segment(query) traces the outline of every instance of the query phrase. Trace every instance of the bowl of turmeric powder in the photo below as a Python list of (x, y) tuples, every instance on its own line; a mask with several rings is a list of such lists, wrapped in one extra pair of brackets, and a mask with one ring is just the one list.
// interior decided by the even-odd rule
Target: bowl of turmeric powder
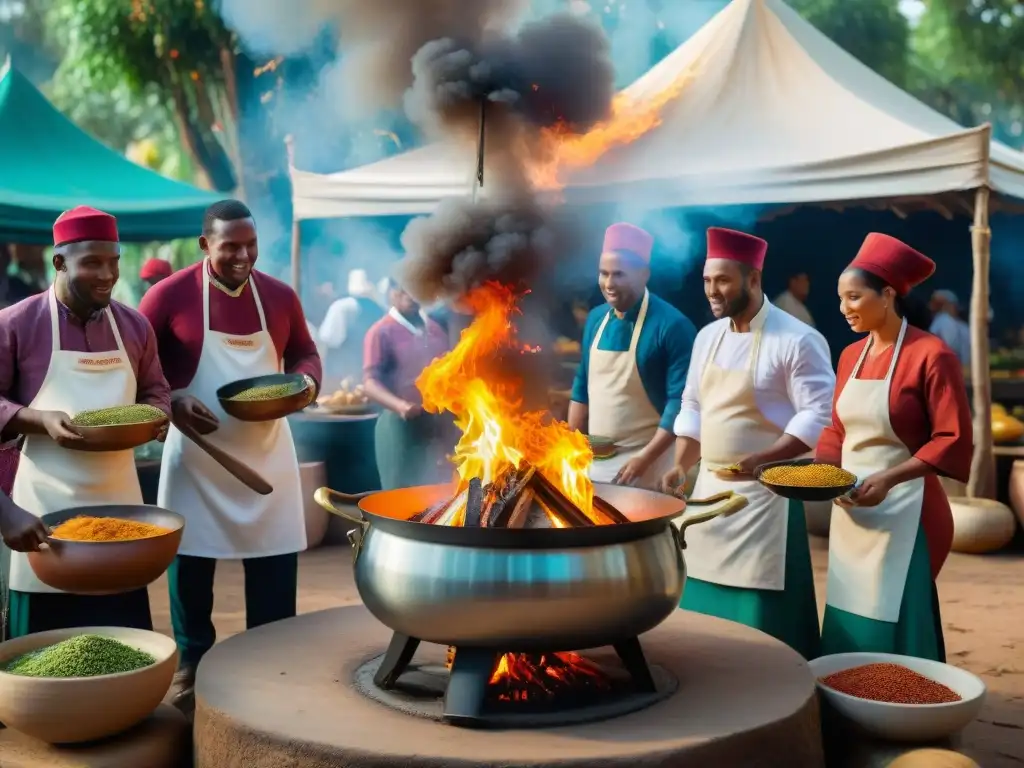
[(779, 496), (795, 500), (815, 502), (832, 501), (848, 493), (855, 487), (857, 480), (855, 475), (835, 465), (815, 462), (811, 459), (800, 459), (768, 463), (757, 467), (754, 473), (755, 478), (764, 486)]
[(50, 587), (74, 594), (93, 595), (117, 594), (146, 587), (164, 573), (177, 553), (184, 526), (184, 518), (173, 512), (151, 505), (110, 505), (72, 508), (44, 515), (42, 521), (51, 530), (46, 549), (28, 554), (28, 561), (39, 580)]

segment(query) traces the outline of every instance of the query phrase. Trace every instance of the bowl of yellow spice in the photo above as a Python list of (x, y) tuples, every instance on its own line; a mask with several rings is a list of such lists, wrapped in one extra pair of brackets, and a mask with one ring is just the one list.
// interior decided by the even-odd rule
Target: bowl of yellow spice
[(754, 476), (761, 484), (778, 495), (787, 498), (804, 501), (831, 501), (848, 493), (855, 487), (857, 480), (855, 475), (835, 465), (815, 462), (812, 458), (768, 463), (756, 468)]
[(44, 515), (41, 520), (51, 530), (47, 548), (28, 554), (28, 561), (39, 580), (50, 587), (74, 594), (93, 595), (116, 594), (146, 587), (164, 573), (177, 553), (184, 526), (184, 518), (176, 513), (151, 505), (109, 505), (72, 508)]
[(27, 635), (0, 644), (0, 719), (7, 727), (51, 744), (71, 744), (96, 740), (123, 732), (140, 722), (154, 711), (168, 691), (177, 665), (177, 650), (173, 639), (159, 633), (136, 629), (105, 627), (92, 627), (49, 631)]
[(160, 431), (168, 421), (167, 415), (157, 407), (146, 404), (131, 404), (126, 405), (80, 412), (71, 417), (71, 425), (84, 439), (67, 444), (70, 449), (96, 452), (130, 450), (154, 440)]
[(280, 419), (304, 409), (314, 401), (315, 392), (306, 377), (300, 374), (269, 374), (263, 376), (248, 378), (229, 383), (219, 388), (216, 393), (220, 405), (227, 414), (242, 421), (257, 422)]

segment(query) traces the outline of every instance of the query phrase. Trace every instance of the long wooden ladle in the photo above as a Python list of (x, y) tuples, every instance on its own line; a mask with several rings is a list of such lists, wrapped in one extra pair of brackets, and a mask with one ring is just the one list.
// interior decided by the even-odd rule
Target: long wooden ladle
[(213, 444), (191, 427), (178, 427), (184, 436), (190, 439), (228, 472), (253, 491), (261, 495), (269, 495), (274, 491), (273, 486), (259, 474), (223, 450)]

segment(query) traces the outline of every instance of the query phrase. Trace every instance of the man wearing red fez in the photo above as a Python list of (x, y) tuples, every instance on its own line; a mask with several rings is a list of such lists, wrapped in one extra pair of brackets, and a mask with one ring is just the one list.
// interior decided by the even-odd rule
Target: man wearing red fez
[(827, 602), (822, 631), (823, 654), (865, 651), (898, 654), (945, 661), (944, 641), (935, 580), (951, 548), (954, 521), (939, 475), (967, 483), (973, 444), (971, 416), (960, 363), (954, 352), (938, 338), (907, 324), (903, 303), (907, 293), (934, 273), (934, 262), (897, 239), (872, 232), (838, 281), (840, 309), (853, 331), (867, 335), (844, 350), (839, 360), (832, 419), (817, 444), (817, 460), (845, 467), (859, 478), (859, 486), (833, 507), (830, 530)]
[[(159, 505), (184, 515), (187, 521), (178, 556), (168, 571), (172, 622), (181, 657), (176, 692), (188, 695), (197, 665), (216, 640), (212, 622), (214, 573), (217, 559), (242, 560), (245, 567), (247, 624), (249, 628), (296, 615), (298, 553), (307, 547), (298, 462), (289, 424), (285, 419), (257, 423), (240, 421), (224, 413), (216, 393), (219, 388), (234, 381), (281, 372), (303, 375), (312, 401), (319, 389), (323, 369), (297, 294), (287, 285), (254, 268), (258, 255), (257, 229), (251, 211), (240, 201), (226, 200), (213, 204), (205, 214), (199, 246), (206, 258), (160, 282), (145, 294), (139, 308), (154, 326), (161, 356), (173, 393), (173, 424), (163, 453), (158, 494)], [(264, 497), (250, 490), (183, 435), (189, 428), (208, 435), (207, 439), (266, 478), (275, 490)]]
[(581, 348), (582, 358), (572, 390), (568, 419), (571, 426), (590, 435), (604, 437), (613, 443), (612, 455), (596, 457), (591, 470), (591, 479), (657, 489), (662, 475), (672, 463), (673, 426), (679, 407), (696, 331), (693, 323), (673, 306), (647, 290), (653, 237), (632, 224), (620, 223), (607, 228), (599, 264), (598, 284), (607, 303), (591, 311), (586, 321)]
[[(119, 276), (119, 243), (115, 217), (92, 208), (79, 207), (63, 213), (53, 225), (55, 282), (51, 289), (0, 311), (0, 440), (23, 440), (12, 492), (12, 502), (38, 517), (67, 508), (114, 504), (141, 505), (143, 500), (132, 450), (101, 452), (73, 450), (82, 439), (71, 422), (76, 413), (144, 402), (170, 414), (169, 388), (163, 374), (152, 327), (142, 315), (110, 298)], [(81, 596), (59, 592), (38, 580), (23, 553), (12, 554), (9, 583), (9, 633), (13, 637), (56, 628), (105, 625), (152, 629), (147, 589), (112, 596)], [(28, 525), (17, 541), (26, 550), (37, 546), (41, 528)]]
[(139, 277), (146, 286), (150, 288), (173, 274), (173, 268), (170, 262), (166, 260), (154, 257), (147, 260), (142, 266), (140, 270)]
[(664, 478), (665, 486), (678, 486), (687, 472), (700, 460), (693, 497), (705, 498), (729, 490), (744, 495), (749, 501), (746, 509), (687, 530), (688, 579), (681, 607), (746, 624), (779, 638), (809, 659), (818, 654), (818, 618), (803, 504), (774, 495), (753, 478), (755, 468), (765, 463), (800, 458), (812, 451), (829, 420), (835, 380), (828, 345), (819, 332), (769, 302), (762, 291), (762, 272), (768, 243), (749, 234), (713, 227), (707, 231), (707, 257), (703, 274), (705, 292), (716, 320), (699, 332), (676, 426), (675, 468)]

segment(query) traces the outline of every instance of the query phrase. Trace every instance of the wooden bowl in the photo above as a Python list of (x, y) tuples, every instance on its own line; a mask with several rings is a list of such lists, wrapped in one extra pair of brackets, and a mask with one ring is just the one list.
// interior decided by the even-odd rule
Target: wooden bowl
[(0, 721), (10, 728), (47, 743), (66, 744), (93, 741), (126, 731), (150, 715), (157, 707), (169, 689), (177, 666), (177, 648), (173, 638), (147, 630), (107, 627), (90, 627), (48, 631), (29, 635), (0, 644), (0, 666), (22, 655), (82, 634), (104, 635), (150, 654), (157, 660), (155, 664), (130, 672), (80, 678), (42, 678), (15, 675), (0, 671)]
[(754, 473), (755, 479), (778, 496), (803, 501), (815, 502), (832, 501), (850, 492), (856, 486), (856, 481), (840, 486), (811, 487), (797, 486), (785, 486), (768, 483), (762, 479), (762, 474), (766, 469), (778, 466), (803, 466), (815, 463), (813, 459), (799, 459), (767, 463), (756, 468)]
[(69, 443), (66, 447), (75, 450), (93, 452), (104, 452), (130, 450), (154, 440), (161, 429), (168, 423), (168, 418), (163, 418), (145, 422), (105, 426), (74, 426), (75, 431), (82, 435), (82, 440)]
[[(312, 388), (308, 387), (303, 376), (299, 374), (271, 374), (236, 381), (220, 387), (216, 392), (220, 405), (227, 414), (242, 421), (253, 422), (271, 421), (286, 417), (307, 407), (313, 400), (315, 394)], [(268, 400), (246, 401), (235, 401), (230, 398), (251, 387), (279, 385), (288, 384), (300, 387), (294, 394)]]
[(73, 594), (96, 595), (117, 594), (145, 587), (160, 577), (170, 565), (178, 551), (185, 521), (182, 516), (159, 507), (146, 505), (110, 505), (72, 508), (44, 515), (41, 520), (51, 528), (76, 516), (114, 517), (161, 526), (169, 529), (168, 533), (145, 539), (105, 542), (49, 539), (49, 549), (28, 553), (28, 562), (38, 578), (46, 585)]
[(617, 453), (617, 449), (613, 439), (607, 437), (595, 435), (588, 435), (588, 441), (596, 459), (609, 458), (613, 456)]

